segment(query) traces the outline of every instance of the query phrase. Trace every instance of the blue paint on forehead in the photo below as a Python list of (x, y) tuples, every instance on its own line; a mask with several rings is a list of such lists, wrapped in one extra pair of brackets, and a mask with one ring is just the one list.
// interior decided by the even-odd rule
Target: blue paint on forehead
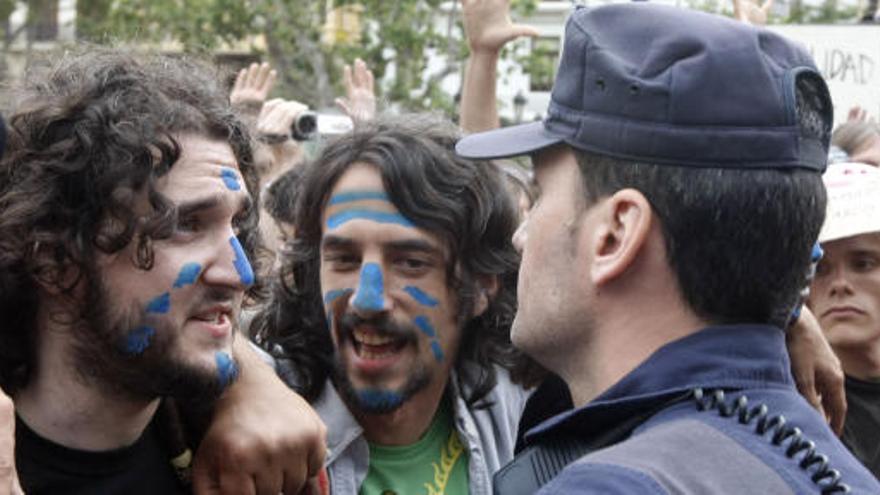
[(340, 297), (346, 296), (353, 293), (353, 289), (349, 288), (342, 289), (337, 289), (331, 290), (325, 293), (323, 299), (325, 305), (328, 305)]
[(402, 394), (397, 392), (378, 389), (368, 389), (357, 392), (360, 401), (366, 408), (387, 410), (397, 408), (404, 400)]
[(197, 279), (201, 271), (201, 266), (199, 263), (191, 262), (183, 265), (173, 286), (173, 288), (181, 288), (189, 284), (193, 284)]
[(396, 224), (411, 228), (416, 226), (412, 222), (399, 213), (395, 213), (362, 209), (351, 209), (342, 211), (332, 215), (327, 219), (327, 228), (334, 229), (349, 221), (361, 219), (379, 223)]
[(221, 387), (225, 388), (227, 386), (237, 377), (238, 372), (238, 368), (235, 362), (230, 355), (225, 352), (219, 351), (215, 353), (215, 358), (217, 366), (218, 379), (220, 383)]
[(418, 316), (414, 319), (414, 323), (427, 337), (433, 338), (436, 336), (436, 332), (430, 322), (426, 316)]
[(328, 203), (328, 206), (363, 200), (377, 200), (390, 201), (386, 193), (381, 191), (372, 191), (365, 190), (361, 191), (347, 191), (339, 193), (331, 197)]
[(227, 167), (224, 167), (221, 172), (221, 176), (227, 189), (234, 191), (239, 191), (241, 188), (238, 175), (235, 170)]
[(129, 354), (141, 354), (149, 347), (151, 339), (155, 334), (155, 329), (148, 326), (140, 326), (130, 331), (127, 336), (123, 345), (123, 351)]
[(150, 313), (156, 313), (163, 314), (168, 312), (170, 308), (170, 293), (166, 292), (148, 302), (145, 309), (145, 312)]
[(403, 290), (419, 303), (424, 306), (431, 307), (435, 307), (438, 305), (438, 301), (417, 287), (413, 286), (406, 286)]
[(384, 285), (382, 271), (378, 264), (374, 263), (365, 263), (361, 270), (358, 290), (352, 305), (356, 308), (363, 310), (374, 311), (381, 311), (384, 306)]
[(437, 341), (432, 341), (430, 344), (433, 353), (437, 361), (444, 361), (444, 354), (441, 347)]
[(237, 237), (233, 236), (229, 240), (235, 255), (233, 263), (242, 283), (248, 286), (253, 285), (255, 278), (253, 270), (244, 250)]

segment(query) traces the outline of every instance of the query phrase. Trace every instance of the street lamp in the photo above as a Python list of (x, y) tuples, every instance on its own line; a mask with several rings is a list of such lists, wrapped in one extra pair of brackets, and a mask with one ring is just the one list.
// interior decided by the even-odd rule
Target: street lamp
[(528, 100), (520, 89), (516, 94), (513, 99), (514, 119), (516, 123), (521, 123), (523, 119), (524, 110)]

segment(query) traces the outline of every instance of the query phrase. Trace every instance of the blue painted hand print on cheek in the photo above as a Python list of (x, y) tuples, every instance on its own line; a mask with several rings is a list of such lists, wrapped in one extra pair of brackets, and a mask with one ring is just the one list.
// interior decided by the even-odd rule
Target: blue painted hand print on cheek
[(349, 288), (343, 289), (337, 289), (331, 290), (325, 293), (323, 299), (325, 305), (329, 305), (334, 301), (339, 298), (353, 293), (353, 289)]
[(129, 354), (141, 354), (149, 347), (151, 338), (155, 335), (155, 329), (147, 326), (140, 326), (130, 331), (127, 336), (123, 345), (123, 351)]
[(384, 285), (382, 272), (380, 267), (375, 263), (365, 263), (361, 270), (358, 290), (355, 298), (352, 303), (355, 308), (363, 310), (374, 311), (381, 311), (384, 306)]
[(166, 292), (150, 301), (146, 306), (145, 311), (147, 313), (154, 313), (163, 314), (168, 312), (170, 308), (170, 293)]
[(229, 190), (236, 191), (240, 190), (241, 186), (239, 182), (238, 174), (234, 170), (230, 168), (224, 167), (221, 172), (221, 177), (223, 180), (225, 185)]
[(438, 305), (438, 301), (417, 287), (413, 286), (406, 286), (403, 290), (408, 294), (415, 300), (420, 304), (427, 307), (435, 307)]
[(227, 386), (237, 377), (238, 371), (235, 361), (225, 352), (215, 352), (215, 358), (217, 366), (218, 379), (221, 386), (225, 388)]
[(424, 334), (430, 338), (433, 338), (437, 335), (433, 327), (430, 323), (427, 317), (423, 316), (418, 316), (414, 319), (414, 323)]
[(201, 265), (195, 262), (185, 263), (181, 269), (176, 280), (173, 285), (173, 288), (181, 288), (187, 285), (192, 284), (196, 281), (201, 271)]
[(255, 279), (253, 270), (245, 253), (237, 237), (231, 237), (229, 241), (235, 254), (235, 258), (233, 263), (242, 283), (247, 286), (253, 285)]
[(433, 353), (437, 361), (443, 361), (444, 357), (444, 354), (441, 347), (437, 341), (432, 341), (430, 345)]

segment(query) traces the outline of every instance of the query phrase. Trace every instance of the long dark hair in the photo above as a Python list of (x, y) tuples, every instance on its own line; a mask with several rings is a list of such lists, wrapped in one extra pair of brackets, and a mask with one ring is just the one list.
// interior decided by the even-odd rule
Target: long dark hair
[[(459, 325), (463, 328), (457, 367), (462, 378), (463, 363), (475, 363), (479, 373), (468, 376), (474, 391), (467, 400), (474, 402), (483, 397), (496, 383), (493, 363), (512, 369), (527, 361), (510, 343), (509, 331), (515, 311), (515, 288), (519, 258), (510, 240), (516, 227), (516, 212), (497, 168), (489, 162), (475, 162), (458, 157), (454, 151), (458, 131), (449, 123), (436, 117), (408, 115), (382, 118), (359, 127), (352, 132), (328, 144), (304, 170), (295, 212), (296, 239), (282, 251), (282, 270), (274, 282), (270, 302), (255, 320), (253, 331), (271, 348), (280, 346), (293, 368), (296, 388), (308, 399), (314, 399), (321, 391), (331, 371), (333, 348), (323, 311), (319, 274), (319, 251), (322, 233), (321, 214), (333, 185), (353, 163), (362, 162), (374, 165), (380, 171), (388, 196), (402, 214), (420, 227), (440, 237), (452, 255), (447, 268), (450, 289), (458, 294)], [(478, 276), (497, 276), (501, 286), (486, 312), (477, 318), (470, 319), (476, 294)]]
[[(19, 106), (10, 115), (6, 154), (0, 162), (0, 312), (5, 320), (0, 333), (0, 386), (15, 388), (25, 385), (32, 370), (39, 282), (69, 294), (80, 281), (94, 276), (96, 253), (116, 253), (133, 242), (137, 243), (135, 266), (149, 271), (153, 262), (152, 240), (170, 236), (178, 216), (173, 204), (156, 191), (156, 180), (168, 172), (181, 154), (173, 135), (188, 132), (229, 142), (251, 194), (258, 194), (249, 133), (229, 106), (227, 94), (218, 83), (218, 74), (195, 60), (147, 55), (135, 57), (116, 51), (91, 48), (81, 54), (67, 55), (43, 72), (30, 74), (15, 95)], [(257, 211), (254, 207), (242, 222), (240, 239), (251, 260), (258, 246)], [(152, 211), (144, 218), (135, 211), (134, 199), (145, 191)], [(258, 283), (250, 294), (258, 294)]]

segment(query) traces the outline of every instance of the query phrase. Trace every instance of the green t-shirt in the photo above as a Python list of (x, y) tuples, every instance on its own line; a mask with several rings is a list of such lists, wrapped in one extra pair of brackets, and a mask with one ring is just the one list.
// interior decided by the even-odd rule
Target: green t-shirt
[(415, 495), (419, 494), (432, 495), (465, 495), (469, 493), (468, 480), (468, 454), (452, 426), (452, 420), (447, 401), (444, 401), (426, 433), (416, 443), (405, 446), (383, 446), (370, 444), (370, 464), (368, 474), (360, 490), (360, 495)]

